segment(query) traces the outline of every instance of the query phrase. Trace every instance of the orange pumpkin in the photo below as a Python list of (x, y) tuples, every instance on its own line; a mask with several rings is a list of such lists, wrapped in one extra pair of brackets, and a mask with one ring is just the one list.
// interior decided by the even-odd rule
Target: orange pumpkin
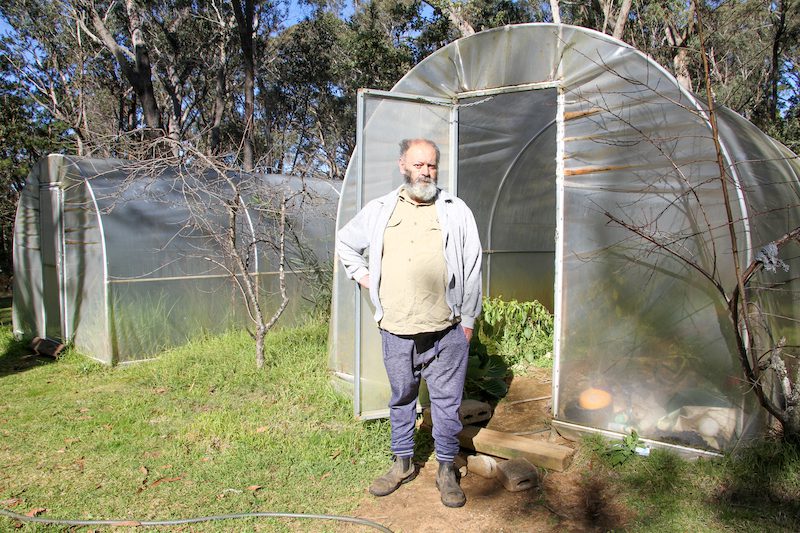
[(591, 410), (601, 409), (610, 405), (612, 398), (610, 393), (604, 390), (595, 388), (589, 388), (580, 393), (579, 399), (579, 406), (584, 409)]

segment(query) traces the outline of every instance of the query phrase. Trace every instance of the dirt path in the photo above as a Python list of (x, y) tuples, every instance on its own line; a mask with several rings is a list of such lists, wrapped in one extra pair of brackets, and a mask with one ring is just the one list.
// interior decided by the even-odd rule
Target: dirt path
[[(584, 531), (604, 531), (623, 528), (626, 521), (624, 508), (618, 505), (602, 479), (592, 475), (591, 470), (576, 462), (565, 472), (544, 472), (539, 487), (521, 492), (508, 492), (499, 481), (469, 473), (460, 481), (468, 500), (463, 508), (451, 509), (442, 505), (435, 484), (436, 462), (432, 455), (425, 463), (418, 463), (419, 473), (416, 479), (387, 497), (377, 498), (369, 495), (364, 487), (365, 499), (354, 514), (377, 522), (397, 533), (442, 533)], [(514, 379), (507, 397), (497, 407), (488, 427), (501, 431), (516, 432), (531, 432), (527, 438), (552, 441), (567, 445), (573, 445), (543, 429), (549, 419), (549, 396), (551, 387), (546, 375)], [(474, 452), (462, 450), (464, 456)]]

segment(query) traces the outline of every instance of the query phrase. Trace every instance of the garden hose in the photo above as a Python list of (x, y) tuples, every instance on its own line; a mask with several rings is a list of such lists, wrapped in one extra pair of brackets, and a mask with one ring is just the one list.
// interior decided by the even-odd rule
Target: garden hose
[(101, 525), (138, 527), (139, 526), (169, 526), (212, 521), (258, 517), (271, 517), (330, 520), (347, 522), (371, 527), (385, 533), (392, 533), (392, 531), (381, 524), (362, 518), (335, 515), (292, 513), (268, 512), (261, 512), (229, 514), (170, 520), (153, 521), (137, 520), (74, 520), (41, 518), (22, 515), (0, 508), (0, 515), (23, 522), (31, 522), (43, 524), (75, 526), (86, 526)]

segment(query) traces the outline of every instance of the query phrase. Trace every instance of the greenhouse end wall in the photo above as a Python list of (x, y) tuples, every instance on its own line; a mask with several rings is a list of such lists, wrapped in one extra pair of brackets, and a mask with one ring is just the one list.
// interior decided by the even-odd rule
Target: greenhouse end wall
[[(682, 89), (666, 70), (628, 45), (592, 30), (562, 25), (532, 24), (493, 29), (449, 44), (415, 66), (391, 91), (398, 98), (421, 103), (420, 109), (406, 109), (400, 129), (388, 94), (368, 113), (343, 185), (337, 227), (342, 227), (389, 177), (373, 170), (395, 163), (397, 143), (422, 115), (425, 104), (452, 109), (448, 137), (443, 126), (434, 132), (451, 162), (439, 180), (465, 200), (475, 214), (484, 248), (484, 287), (491, 296), (521, 297), (548, 283), (556, 317), (554, 384), (554, 424), (620, 436), (633, 430), (653, 442), (682, 449), (723, 451), (763, 430), (767, 421), (743, 375), (725, 299), (696, 267), (708, 271), (724, 288), (736, 286), (735, 268), (714, 138), (704, 102)], [(797, 157), (730, 110), (721, 109), (719, 117), (723, 155), (732, 198), (733, 228), (742, 266), (748, 264), (763, 246), (799, 224), (800, 168)], [(331, 334), (331, 369), (352, 376), (356, 390), (356, 414), (363, 417), (368, 404), (376, 413), (388, 389), (368, 300), (336, 269)], [(781, 316), (800, 317), (800, 304), (795, 293), (761, 294), (770, 325), (796, 339), (798, 330)], [(688, 262), (642, 238), (642, 227), (658, 238), (678, 238)], [(784, 255), (792, 273), (800, 268), (800, 257), (795, 245)], [(593, 394), (603, 399), (601, 407), (585, 399)], [(792, 274), (769, 279), (785, 283)]]
[[(203, 183), (185, 170), (165, 168), (151, 175), (141, 174), (141, 167), (127, 161), (86, 159), (53, 155), (39, 162), (30, 174), (19, 205), (15, 230), (14, 329), (17, 337), (45, 337), (73, 344), (79, 351), (106, 363), (119, 363), (155, 357), (163, 349), (179, 345), (199, 336), (247, 326), (250, 322), (238, 285), (231, 276), (233, 255), (222, 249), (213, 232), (221, 233), (228, 216), (206, 198), (202, 206), (188, 205), (187, 197), (195, 200), (203, 195), (186, 195), (187, 187), (210, 187), (210, 178), (202, 177)], [(265, 239), (276, 237), (278, 219), (263, 205), (268, 191), (284, 195), (287, 205), (286, 285), (289, 303), (279, 324), (295, 323), (314, 305), (331, 264), (334, 211), (339, 192), (329, 183), (277, 175), (248, 177), (254, 180), (249, 192), (260, 193), (258, 204), (243, 204), (237, 223), (238, 246), (242, 249), (257, 235)], [(259, 245), (249, 261), (263, 311), (269, 318), (281, 302), (277, 254)], [(191, 213), (202, 212), (202, 225)]]

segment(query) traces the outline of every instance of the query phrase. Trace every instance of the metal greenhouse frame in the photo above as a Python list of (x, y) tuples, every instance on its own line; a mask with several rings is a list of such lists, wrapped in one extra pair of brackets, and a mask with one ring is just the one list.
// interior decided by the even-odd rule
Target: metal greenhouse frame
[[(752, 395), (744, 389), (730, 324), (722, 312), (723, 301), (693, 270), (611, 221), (610, 216), (681, 238), (689, 255), (727, 282), (735, 280), (713, 136), (705, 103), (679, 86), (674, 77), (648, 57), (623, 42), (585, 28), (548, 24), (525, 24), (481, 32), (440, 49), (408, 72), (390, 92), (362, 91), (359, 98), (357, 145), (343, 184), (336, 225), (339, 229), (368, 201), (397, 187), (402, 181), (396, 166), (399, 140), (426, 136), (441, 146), (440, 186), (458, 194), (474, 211), (484, 249), (484, 295), (541, 301), (555, 313), (553, 412), (555, 426), (564, 433), (589, 431), (617, 435), (636, 429), (648, 442), (701, 453), (725, 450), (764, 427), (765, 420)], [(736, 194), (735, 231), (745, 264), (762, 246), (800, 224), (800, 163), (795, 155), (731, 110), (718, 109), (721, 148)], [(363, 418), (386, 417), (389, 394), (377, 329), (369, 311), (370, 302), (335, 262), (330, 344), (330, 368), (353, 385), (356, 415)], [(800, 304), (791, 294), (773, 292), (761, 304), (774, 310), (771, 324), (798, 345), (798, 328), (781, 316), (798, 316)], [(614, 401), (603, 411), (589, 412), (578, 404), (580, 393), (594, 387), (608, 391)], [(796, 244), (785, 259), (793, 269), (800, 269)], [(777, 273), (775, 280), (786, 280), (790, 274)]]

